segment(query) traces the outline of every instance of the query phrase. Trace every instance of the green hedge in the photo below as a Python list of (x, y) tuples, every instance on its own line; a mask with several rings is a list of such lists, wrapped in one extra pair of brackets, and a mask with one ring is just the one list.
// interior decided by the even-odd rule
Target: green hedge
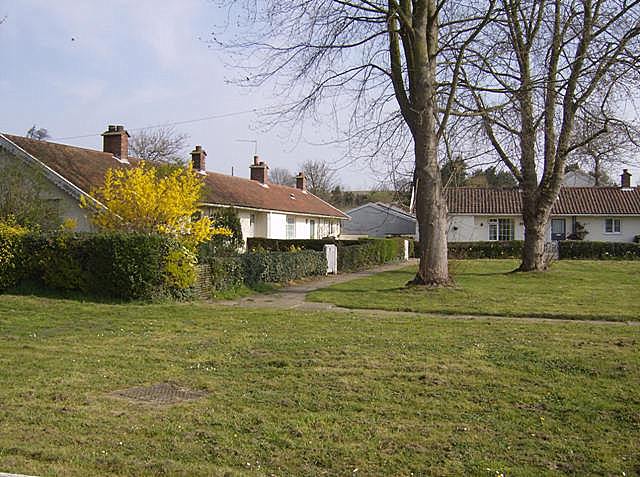
[(325, 253), (321, 251), (304, 250), (296, 252), (250, 252), (242, 255), (245, 272), (245, 282), (250, 286), (263, 282), (272, 283), (282, 283), (310, 276), (325, 275), (327, 271), (327, 263)]
[(593, 259), (606, 260), (610, 259), (617, 260), (640, 260), (640, 244), (620, 242), (577, 241), (567, 241), (559, 241), (559, 259)]
[(251, 251), (279, 251), (304, 250), (323, 251), (324, 244), (335, 244), (338, 248), (338, 271), (353, 271), (367, 268), (402, 258), (404, 253), (404, 238), (346, 240), (325, 239), (311, 240), (300, 239), (292, 240), (287, 240), (256, 238), (249, 238), (247, 248)]
[(219, 257), (209, 257), (198, 266), (198, 278), (194, 287), (194, 291), (196, 295), (202, 298), (210, 298), (218, 292), (237, 289), (244, 284), (245, 270), (242, 256), (223, 256)]
[(494, 241), (472, 242), (448, 242), (448, 255), (450, 259), (488, 259), (511, 258), (521, 258), (524, 242), (515, 240), (513, 241)]
[(308, 250), (294, 252), (275, 252), (267, 251), (251, 252), (233, 257), (206, 257), (201, 259), (201, 263), (198, 267), (199, 276), (195, 288), (195, 294), (203, 298), (214, 296), (219, 292), (236, 289), (245, 283), (249, 288), (261, 283), (283, 283), (311, 276), (321, 276), (327, 273), (327, 264), (324, 252)]
[(318, 239), (271, 239), (254, 237), (247, 239), (247, 249), (250, 251), (276, 251), (285, 252), (297, 249), (308, 250), (323, 251), (324, 244), (334, 244), (338, 246), (347, 246), (359, 244), (362, 241), (354, 240), (337, 240), (332, 238)]
[(195, 269), (194, 258), (175, 241), (162, 236), (126, 233), (92, 234), (77, 234), (61, 233), (45, 234), (29, 233), (20, 238), (20, 253), (14, 257), (17, 272), (13, 276), (12, 283), (4, 284), (3, 290), (23, 281), (35, 282), (49, 289), (78, 291), (104, 297), (128, 300), (135, 299), (146, 299), (169, 295), (176, 296), (186, 293), (195, 279)]
[(392, 261), (402, 259), (404, 255), (404, 239), (398, 238), (392, 238), (388, 239), (368, 239), (357, 242), (357, 245), (338, 247), (338, 271), (354, 271), (368, 268), (386, 263)]

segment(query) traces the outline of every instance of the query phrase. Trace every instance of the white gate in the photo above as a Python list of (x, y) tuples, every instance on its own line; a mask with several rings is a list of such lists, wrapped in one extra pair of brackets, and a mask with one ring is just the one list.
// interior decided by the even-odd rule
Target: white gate
[(326, 256), (327, 262), (327, 274), (338, 274), (337, 255), (337, 246), (332, 244), (324, 244), (324, 251)]

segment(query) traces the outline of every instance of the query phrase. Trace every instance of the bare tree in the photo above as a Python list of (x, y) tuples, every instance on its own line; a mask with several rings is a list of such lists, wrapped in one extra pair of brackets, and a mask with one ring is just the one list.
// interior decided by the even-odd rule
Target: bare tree
[(35, 124), (26, 132), (26, 137), (29, 138), (38, 140), (43, 141), (51, 137), (47, 129), (45, 128), (38, 128)]
[[(546, 268), (544, 257), (545, 232), (549, 221), (551, 209), (558, 196), (564, 173), (565, 163), (571, 152), (601, 137), (613, 121), (624, 123), (624, 118), (610, 116), (609, 111), (623, 111), (625, 104), (637, 90), (639, 75), (640, 2), (623, 0), (500, 0), (500, 9), (494, 22), (484, 29), (470, 48), (463, 69), (467, 94), (458, 97), (469, 115), (479, 114), (486, 139), (517, 180), (522, 192), (525, 241), (520, 271), (538, 271)], [(575, 140), (574, 127), (579, 116), (591, 116), (600, 126), (579, 141)]]
[[(634, 162), (634, 157), (640, 150), (640, 130), (625, 123), (612, 122), (609, 126), (596, 122), (596, 118), (589, 117), (581, 121), (576, 128), (576, 141), (583, 144), (573, 152), (572, 157), (594, 177), (595, 186), (605, 185), (607, 178), (615, 166), (628, 165)], [(584, 141), (600, 130), (606, 131), (589, 141)]]
[(317, 160), (307, 160), (300, 165), (300, 168), (307, 180), (307, 189), (313, 194), (326, 200), (330, 198), (332, 190), (338, 185), (336, 178), (336, 171), (331, 169), (327, 163)]
[(132, 136), (129, 142), (129, 153), (134, 157), (153, 162), (163, 162), (171, 164), (184, 164), (186, 161), (186, 157), (183, 153), (187, 147), (188, 135), (183, 133), (178, 133), (174, 127), (159, 127), (161, 128), (148, 129), (142, 130)]
[(229, 26), (222, 34), (231, 40), (213, 38), (242, 63), (244, 84), (251, 86), (273, 85), (282, 102), (275, 116), (277, 121), (298, 125), (306, 118), (327, 112), (341, 124), (352, 155), (357, 156), (359, 149), (374, 157), (383, 151), (394, 150), (397, 158), (412, 157), (417, 200), (416, 212), (420, 234), (420, 263), (414, 284), (440, 285), (449, 283), (447, 256), (447, 208), (443, 193), (438, 161), (438, 146), (447, 124), (458, 84), (458, 77), (465, 50), (490, 19), (494, 0), (467, 2), (448, 0), (286, 0), (242, 1), (220, 0), (229, 6)]
[(285, 168), (277, 167), (272, 168), (269, 172), (270, 177), (269, 178), (272, 183), (281, 185), (290, 186), (295, 186), (296, 181), (295, 178), (289, 170)]

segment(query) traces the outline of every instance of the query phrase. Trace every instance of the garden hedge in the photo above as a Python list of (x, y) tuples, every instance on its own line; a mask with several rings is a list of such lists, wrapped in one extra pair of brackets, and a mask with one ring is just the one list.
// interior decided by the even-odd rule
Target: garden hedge
[(403, 258), (404, 253), (404, 238), (398, 238), (378, 239), (378, 238), (354, 240), (337, 240), (332, 238), (311, 240), (302, 239), (290, 240), (251, 238), (247, 242), (249, 251), (277, 251), (306, 250), (323, 251), (324, 245), (333, 244), (338, 247), (338, 271), (353, 271), (367, 268)]
[(338, 271), (354, 271), (369, 268), (376, 265), (380, 265), (391, 261), (403, 259), (404, 253), (404, 239), (400, 238), (391, 238), (387, 239), (368, 239), (359, 241), (356, 245), (338, 247)]
[(448, 243), (448, 256), (452, 259), (489, 259), (512, 258), (521, 258), (524, 242), (515, 240), (513, 241), (494, 241), (472, 242), (452, 242)]
[(640, 260), (640, 244), (633, 243), (617, 242), (581, 241), (559, 241), (559, 259), (586, 259), (609, 260)]
[(242, 255), (245, 272), (245, 282), (250, 286), (261, 282), (272, 283), (282, 283), (310, 276), (327, 275), (327, 265), (326, 256), (323, 251), (304, 250), (296, 252), (250, 252)]
[[(86, 234), (54, 233), (50, 234), (29, 233), (19, 236), (19, 243), (9, 242), (4, 235), (0, 235), (0, 249), (11, 243), (14, 252), (12, 267), (3, 266), (0, 275), (5, 277), (0, 283), (0, 291), (22, 282), (34, 282), (49, 289), (62, 290), (72, 290), (110, 298), (129, 300), (181, 295), (189, 289), (196, 278), (195, 259), (174, 240), (162, 236), (128, 233)], [(6, 270), (13, 270), (10, 280), (6, 279)]]
[(362, 243), (358, 240), (337, 240), (333, 238), (317, 239), (271, 239), (254, 237), (247, 239), (247, 249), (250, 251), (278, 251), (282, 252), (294, 250), (308, 250), (323, 251), (325, 244), (333, 244), (339, 246), (348, 246)]

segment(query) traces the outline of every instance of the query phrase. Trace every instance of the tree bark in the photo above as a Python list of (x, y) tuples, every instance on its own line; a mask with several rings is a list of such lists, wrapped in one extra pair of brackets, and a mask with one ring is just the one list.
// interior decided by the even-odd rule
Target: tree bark
[(525, 237), (522, 256), (522, 261), (519, 267), (516, 271), (528, 272), (535, 271), (546, 271), (548, 264), (545, 258), (545, 234), (548, 222), (548, 214), (539, 215), (534, 204), (525, 204), (523, 210), (523, 219), (525, 227)]
[(437, 148), (435, 136), (419, 135), (415, 138), (416, 178), (416, 216), (418, 223), (420, 247), (420, 261), (417, 273), (411, 284), (434, 286), (441, 286), (450, 284), (447, 255), (447, 206), (443, 195), (442, 184), (437, 161)]

